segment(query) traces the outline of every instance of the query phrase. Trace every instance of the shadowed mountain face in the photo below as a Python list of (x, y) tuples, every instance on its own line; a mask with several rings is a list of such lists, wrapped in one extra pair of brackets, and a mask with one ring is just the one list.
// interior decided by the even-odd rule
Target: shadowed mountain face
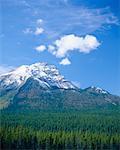
[(79, 89), (70, 82), (65, 79), (64, 78), (59, 72), (56, 68), (55, 66), (46, 64), (47, 63), (38, 63), (27, 66), (29, 65), (23, 66), (22, 66), (11, 72), (0, 76), (0, 99), (1, 109), (3, 108), (20, 109), (53, 109), (75, 109), (88, 108), (97, 107), (116, 106), (120, 105), (120, 97), (112, 95), (106, 91), (100, 88), (96, 87), (91, 87), (84, 89)]

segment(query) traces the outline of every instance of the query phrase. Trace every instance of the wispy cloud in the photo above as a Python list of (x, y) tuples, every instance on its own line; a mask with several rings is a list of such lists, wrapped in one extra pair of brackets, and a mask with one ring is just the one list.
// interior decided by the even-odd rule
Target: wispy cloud
[(33, 30), (32, 28), (27, 28), (24, 30), (23, 31), (24, 34), (30, 34), (39, 35), (43, 33), (44, 31), (44, 29), (40, 27), (35, 27), (37, 28)]
[(16, 68), (13, 66), (4, 65), (0, 65), (0, 75), (4, 74), (14, 69)]
[(26, 34), (32, 34), (33, 32), (34, 31), (30, 28), (25, 28), (27, 29), (23, 30), (23, 33)]
[(39, 35), (43, 33), (44, 31), (44, 29), (40, 27), (37, 27), (34, 33), (35, 35)]
[(99, 47), (100, 43), (95, 36), (89, 36), (96, 33), (96, 31), (103, 31), (109, 27), (113, 25), (119, 25), (119, 20), (111, 11), (109, 7), (101, 8), (94, 8), (87, 6), (83, 6), (84, 2), (84, 1), (81, 0), (81, 5), (75, 5), (69, 0), (56, 0), (58, 1), (50, 0), (44, 0), (39, 1), (39, 0), (34, 1), (30, 0), (29, 1), (25, 0), (21, 0), (19, 3), (17, 0), (10, 0), (11, 6), (13, 2), (14, 4), (26, 7), (22, 9), (28, 9), (29, 6), (29, 11), (27, 11), (26, 17), (30, 17), (30, 22), (28, 27), (23, 31), (26, 34), (33, 34), (37, 36), (42, 34), (41, 38), (37, 40), (42, 40), (39, 42), (44, 44), (36, 47), (37, 51), (41, 52), (47, 49), (48, 51), (56, 57), (63, 58), (68, 58), (69, 53), (77, 50), (78, 52), (87, 53), (88, 53), (94, 50), (98, 47)]
[(41, 25), (43, 22), (43, 20), (41, 19), (37, 19), (37, 22), (36, 20), (37, 25)]
[[(35, 2), (30, 0), (29, 3), (30, 7), (30, 10), (28, 15), (30, 16), (34, 14), (35, 15), (33, 19), (32, 22), (34, 19), (34, 18), (38, 18), (37, 21), (38, 24), (42, 24), (44, 19), (44, 27), (43, 27), (49, 39), (51, 38), (53, 39), (57, 38), (66, 34), (70, 34), (72, 33), (80, 35), (90, 34), (96, 31), (103, 30), (112, 25), (117, 25), (119, 24), (119, 20), (118, 19), (111, 11), (109, 7), (101, 8), (90, 8), (87, 6), (83, 6), (83, 3), (80, 4), (82, 5), (75, 6), (77, 5), (73, 5), (68, 1), (70, 0), (58, 0), (56, 1), (52, 0), (48, 0), (40, 1), (36, 0)], [(26, 3), (24, 2), (21, 3), (24, 4), (28, 3), (28, 1)], [(43, 19), (39, 19), (39, 18), (43, 18)]]
[[(89, 34), (99, 30), (103, 30), (107, 28), (108, 26), (113, 25), (118, 25), (118, 19), (112, 12), (111, 14), (110, 8), (102, 8), (92, 9), (85, 7), (80, 6), (76, 7), (69, 5), (61, 7), (61, 5), (55, 4), (47, 6), (47, 4), (44, 4), (44, 8), (46, 5), (46, 9), (39, 9), (40, 6), (39, 5), (37, 9), (38, 11), (38, 15), (42, 14), (41, 18), (42, 16), (45, 20), (45, 22), (44, 27), (48, 36), (53, 38), (57, 38), (62, 35), (72, 33), (82, 35)], [(46, 10), (47, 8), (47, 12)], [(50, 12), (52, 13), (49, 13)]]
[(34, 27), (29, 27), (23, 30), (23, 33), (26, 34), (30, 34), (39, 35), (43, 33), (44, 31), (44, 29), (40, 26), (42, 26), (43, 20), (41, 19), (37, 19), (35, 23)]
[(18, 0), (20, 1), (16, 0), (1, 0), (2, 4), (15, 6), (18, 7), (18, 6), (27, 7), (31, 7), (31, 6), (27, 0)]
[[(88, 53), (94, 50), (98, 47), (99, 47), (100, 43), (95, 36), (89, 36), (97, 31), (103, 31), (109, 27), (113, 25), (119, 25), (119, 21), (117, 17), (112, 13), (109, 7), (101, 8), (90, 8), (84, 5), (84, 7), (82, 4), (77, 6), (72, 4), (69, 0), (58, 0), (56, 1), (52, 0), (48, 0), (40, 1), (37, 3), (30, 0), (29, 2), (30, 8), (31, 10), (29, 15), (30, 15), (34, 14), (36, 27), (33, 32), (33, 34), (38, 35), (42, 34), (46, 35), (42, 37), (47, 38), (43, 40), (41, 37), (41, 43), (46, 44), (44, 45), (44, 49), (42, 44), (35, 49), (40, 52), (44, 51), (47, 47), (48, 52), (49, 52), (55, 56), (60, 58), (64, 58), (68, 57), (69, 52), (77, 51), (80, 52), (84, 53)], [(48, 42), (44, 43), (44, 41)]]

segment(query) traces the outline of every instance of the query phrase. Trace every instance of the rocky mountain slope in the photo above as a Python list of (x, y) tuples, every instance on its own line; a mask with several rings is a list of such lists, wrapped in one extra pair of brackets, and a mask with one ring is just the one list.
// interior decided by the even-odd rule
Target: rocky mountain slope
[(6, 74), (0, 76), (0, 107), (1, 109), (6, 108), (12, 108), (17, 109), (21, 108), (26, 109), (78, 109), (89, 107), (102, 107), (107, 105), (116, 106), (120, 105), (120, 97), (112, 95), (108, 92), (100, 88), (96, 87), (89, 87), (85, 89), (79, 89), (69, 81), (66, 80), (59, 72), (57, 68), (53, 65), (49, 65), (46, 63), (34, 63), (36, 64), (28, 65), (24, 65)]

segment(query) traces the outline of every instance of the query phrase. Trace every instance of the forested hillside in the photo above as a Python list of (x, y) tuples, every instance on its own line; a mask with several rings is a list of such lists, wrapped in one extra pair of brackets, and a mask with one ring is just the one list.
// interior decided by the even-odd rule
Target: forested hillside
[(89, 149), (109, 149), (120, 150), (120, 120), (119, 118), (120, 114), (119, 109), (113, 110), (90, 110), (72, 111), (50, 112), (36, 111), (32, 112), (28, 111), (29, 112), (12, 112), (2, 111), (0, 120), (1, 120), (0, 134), (1, 142), (1, 149)]

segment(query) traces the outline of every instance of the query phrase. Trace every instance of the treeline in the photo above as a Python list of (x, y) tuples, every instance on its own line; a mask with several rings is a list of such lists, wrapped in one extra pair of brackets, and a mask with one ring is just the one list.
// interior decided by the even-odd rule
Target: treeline
[(71, 111), (69, 112), (23, 112), (13, 113), (7, 112), (1, 113), (1, 117), (0, 118), (1, 122), (1, 126), (10, 127), (8, 126), (15, 127), (21, 125), (25, 127), (30, 127), (35, 130), (48, 131), (57, 131), (61, 130), (68, 131), (80, 131), (78, 130), (84, 131), (97, 132), (99, 133), (104, 132), (109, 134), (120, 133), (120, 113), (106, 112), (93, 112), (95, 111), (87, 112)]
[(100, 134), (88, 132), (87, 130), (86, 132), (80, 131), (72, 131), (68, 132), (64, 131), (60, 131), (54, 132), (48, 131), (42, 132), (44, 131), (35, 131), (31, 129), (26, 128), (20, 126), (16, 127), (0, 128), (1, 148), (2, 149), (8, 149), (6, 150), (13, 149), (34, 149), (32, 150), (42, 149), (82, 149), (80, 150), (87, 149), (93, 150), (96, 149), (107, 149), (111, 150), (115, 149), (116, 150), (120, 148), (120, 136), (119, 134), (109, 135), (105, 133), (100, 133)]

